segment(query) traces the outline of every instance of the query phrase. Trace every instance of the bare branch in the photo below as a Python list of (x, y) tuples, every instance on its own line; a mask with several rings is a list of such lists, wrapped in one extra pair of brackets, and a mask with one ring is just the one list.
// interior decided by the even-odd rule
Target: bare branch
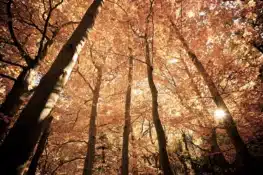
[(85, 77), (79, 70), (78, 68), (76, 71), (81, 77), (89, 87), (92, 92), (94, 92), (94, 88), (92, 87), (90, 83)]
[(59, 168), (60, 168), (65, 164), (78, 160), (83, 160), (86, 158), (84, 157), (77, 157), (67, 160), (65, 160), (61, 161), (57, 167), (51, 172), (51, 175), (54, 175)]
[(14, 81), (16, 81), (16, 79), (8, 75), (7, 75), (0, 73), (0, 77), (1, 77)]
[(5, 60), (0, 56), (0, 61), (7, 64), (14, 66), (21, 67), (19, 68), (25, 69), (26, 67), (17, 63), (15, 63)]
[(73, 124), (73, 127), (71, 128), (74, 128), (77, 121), (78, 121), (79, 115), (81, 111), (81, 109), (80, 107), (77, 113), (77, 116)]
[[(41, 40), (40, 39), (40, 44), (37, 55), (36, 56), (34, 62), (36, 64), (44, 57), (40, 55), (43, 55), (43, 50), (44, 48), (45, 53), (47, 49), (50, 44), (46, 44), (46, 45), (44, 44), (48, 29), (49, 23), (53, 10), (57, 8), (59, 5), (63, 3), (63, 0), (59, 1), (53, 8), (52, 6), (52, 2), (53, 1), (49, 0), (49, 11), (47, 15), (47, 18), (45, 20), (44, 28)], [(50, 42), (53, 43), (53, 42), (54, 41)]]
[(13, 0), (9, 0), (7, 4), (7, 9), (8, 23), (7, 21), (9, 32), (10, 34), (15, 46), (16, 46), (19, 51), (20, 54), (22, 58), (24, 58), (27, 64), (27, 65), (31, 65), (32, 61), (32, 59), (29, 55), (23, 48), (21, 44), (16, 37), (14, 31), (13, 23), (12, 18), (11, 6), (13, 2)]

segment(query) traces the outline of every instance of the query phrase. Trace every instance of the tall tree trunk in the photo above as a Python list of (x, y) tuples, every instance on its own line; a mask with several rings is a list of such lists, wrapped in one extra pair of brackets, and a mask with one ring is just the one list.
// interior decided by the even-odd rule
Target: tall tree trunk
[(89, 129), (89, 138), (87, 154), (85, 160), (83, 172), (83, 175), (91, 175), (95, 156), (95, 152), (96, 136), (96, 124), (97, 112), (97, 108), (99, 96), (100, 89), (102, 78), (102, 67), (97, 67), (97, 78), (95, 87), (93, 91), (93, 95), (91, 111)]
[(138, 175), (137, 159), (138, 158), (137, 149), (136, 143), (136, 139), (134, 135), (132, 124), (131, 125), (131, 130), (130, 128), (131, 138), (132, 154), (133, 161), (132, 162), (132, 171), (131, 171), (133, 175)]
[(173, 173), (170, 164), (168, 154), (166, 148), (166, 142), (165, 133), (163, 128), (159, 117), (158, 106), (158, 92), (153, 79), (153, 68), (150, 57), (150, 47), (149, 45), (147, 36), (145, 36), (145, 57), (147, 65), (147, 69), (148, 83), (151, 91), (152, 97), (152, 114), (153, 120), (157, 135), (159, 149), (160, 159), (160, 164), (163, 171), (165, 175), (173, 175)]
[(212, 96), (214, 101), (218, 108), (220, 108), (224, 110), (226, 114), (226, 119), (225, 117), (224, 123), (227, 133), (236, 149), (236, 161), (237, 161), (239, 165), (248, 165), (250, 160), (251, 160), (251, 157), (246, 146), (238, 132), (236, 125), (230, 112), (219, 92), (216, 86), (202, 64), (198, 59), (194, 52), (190, 49), (186, 41), (180, 33), (175, 24), (171, 21), (179, 40), (182, 42), (183, 46), (191, 59), (193, 63), (203, 78), (206, 84), (207, 85)]
[(213, 128), (212, 130), (211, 141), (212, 145), (211, 143), (211, 149), (212, 155), (210, 156), (210, 160), (212, 160), (212, 164), (215, 165), (216, 165), (223, 168), (227, 168), (227, 167), (229, 164), (226, 160), (218, 144), (216, 136), (216, 128)]
[[(29, 88), (32, 82), (30, 78), (34, 69), (35, 71), (40, 64), (40, 61), (46, 57), (49, 47), (53, 44), (55, 36), (57, 35), (60, 29), (53, 33), (52, 39), (49, 39), (44, 45), (44, 38), (40, 43), (41, 46), (38, 48), (38, 52), (34, 60), (26, 53), (16, 37), (13, 28), (13, 16), (12, 12), (11, 7), (13, 0), (9, 0), (7, 4), (7, 16), (9, 20), (8, 22), (8, 26), (11, 37), (14, 42), (16, 47), (20, 52), (21, 57), (27, 62), (27, 67), (22, 66), (23, 70), (21, 71), (14, 84), (12, 88), (1, 105), (0, 108), (0, 112), (9, 117), (9, 119), (13, 118), (17, 113), (21, 107), (24, 102), (22, 98), (27, 92), (28, 97), (34, 90), (29, 91)], [(0, 120), (0, 140), (2, 140), (7, 133), (7, 129), (11, 122), (6, 123)], [(46, 36), (48, 24), (51, 17), (52, 12), (55, 8), (49, 10), (48, 15), (45, 21), (44, 30), (43, 28), (42, 39)]]
[(34, 94), (24, 109), (21, 113), (19, 118), (0, 148), (0, 169), (2, 174), (19, 174), (24, 167), (25, 164), (29, 158), (43, 130), (43, 121), (49, 116), (51, 111), (55, 105), (64, 86), (69, 78), (71, 72), (83, 47), (87, 37), (87, 31), (93, 26), (95, 18), (98, 12), (98, 8), (102, 5), (103, 0), (95, 0), (85, 14), (80, 23), (64, 46), (61, 49), (56, 59), (47, 73), (42, 79)]
[(45, 148), (49, 134), (50, 134), (51, 126), (51, 124), (53, 117), (49, 117), (51, 118), (48, 118), (45, 130), (44, 130), (39, 142), (35, 153), (33, 157), (28, 170), (26, 174), (29, 175), (34, 175), (36, 174), (38, 162)]
[[(210, 119), (210, 122), (209, 123), (205, 122), (205, 125), (211, 126), (212, 127), (211, 131), (212, 135), (211, 136), (211, 142), (210, 140), (211, 147), (211, 151), (212, 153), (216, 153), (216, 155), (214, 155), (210, 158), (214, 159), (213, 158), (218, 162), (221, 162), (221, 166), (225, 166), (229, 164), (228, 163), (225, 158), (218, 144), (217, 140), (216, 131), (216, 127), (213, 127)], [(182, 63), (184, 64), (185, 68), (185, 70), (187, 74), (190, 79), (191, 85), (196, 94), (200, 97), (201, 97), (201, 93), (193, 79), (194, 78), (187, 65), (185, 61), (182, 58)], [(210, 115), (205, 104), (201, 99), (200, 102), (206, 115)], [(205, 121), (209, 120), (208, 116)], [(205, 115), (203, 115), (204, 120), (205, 119)]]
[(123, 142), (122, 155), (122, 159), (121, 174), (124, 175), (128, 175), (129, 173), (129, 155), (128, 157), (129, 149), (129, 137), (131, 129), (131, 118), (130, 114), (131, 102), (131, 91), (133, 76), (133, 59), (131, 55), (130, 54), (129, 63), (128, 82), (127, 90), (126, 94), (125, 111), (125, 120), (123, 136)]

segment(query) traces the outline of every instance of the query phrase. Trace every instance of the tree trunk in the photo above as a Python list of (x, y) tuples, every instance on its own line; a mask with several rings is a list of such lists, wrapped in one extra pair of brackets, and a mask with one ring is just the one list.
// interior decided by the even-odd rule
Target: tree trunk
[(21, 101), (20, 98), (24, 92), (24, 80), (27, 73), (28, 69), (24, 69), (19, 75), (12, 88), (6, 97), (4, 102), (2, 103), (0, 108), (0, 112), (10, 117), (12, 117), (15, 113), (18, 110), (15, 110), (19, 104), (17, 104)]
[[(33, 70), (39, 65), (37, 64), (33, 64), (32, 66), (28, 66), (27, 68), (24, 68), (17, 78), (12, 88), (6, 97), (4, 102), (2, 103), (0, 108), (0, 112), (9, 118), (9, 122), (8, 123), (3, 121), (4, 120), (0, 120), (0, 140), (3, 140), (5, 136), (8, 132), (8, 128), (13, 121), (12, 119), (14, 118), (20, 109), (23, 104), (24, 100), (22, 99), (25, 94), (31, 92), (29, 91), (29, 87), (33, 81), (29, 78), (32, 74), (31, 75), (32, 71)], [(33, 68), (28, 68), (30, 67), (32, 67)]]
[(158, 110), (158, 92), (153, 79), (153, 69), (150, 58), (150, 49), (149, 44), (147, 38), (147, 36), (145, 36), (145, 57), (147, 65), (147, 69), (148, 83), (151, 91), (152, 97), (152, 114), (153, 120), (157, 135), (159, 149), (160, 159), (160, 164), (163, 171), (165, 175), (173, 175), (173, 173), (171, 169), (168, 154), (166, 148), (166, 142), (165, 133), (160, 120)]
[(182, 42), (183, 46), (191, 59), (193, 63), (203, 78), (205, 82), (208, 87), (210, 92), (217, 107), (222, 109), (225, 111), (226, 115), (225, 121), (224, 123), (227, 133), (231, 140), (236, 150), (236, 160), (240, 166), (244, 165), (248, 165), (250, 160), (251, 160), (251, 157), (246, 146), (238, 132), (237, 128), (230, 112), (223, 99), (218, 91), (216, 86), (202, 64), (198, 59), (196, 55), (191, 50), (183, 37), (173, 22), (171, 23), (173, 24), (176, 34), (178, 35), (178, 39)]
[[(0, 113), (4, 114), (4, 115), (9, 117), (10, 120), (15, 114), (18, 110), (22, 103), (22, 101), (21, 97), (24, 93), (25, 86), (24, 83), (24, 79), (27, 73), (27, 69), (24, 69), (20, 74), (14, 84), (11, 90), (6, 97), (4, 102), (1, 105), (0, 109)], [(0, 120), (0, 139), (2, 140), (7, 131), (8, 126), (9, 126), (11, 121), (8, 123), (7, 123), (2, 120)]]
[[(14, 117), (17, 113), (21, 107), (24, 102), (22, 98), (26, 93), (30, 93), (26, 96), (29, 96), (31, 93), (28, 88), (32, 82), (31, 81), (30, 76), (33, 70), (34, 70), (40, 65), (40, 61), (44, 59), (47, 54), (48, 48), (50, 46), (53, 44), (53, 40), (54, 38), (48, 41), (42, 50), (41, 47), (40, 47), (37, 55), (34, 60), (30, 58), (30, 56), (24, 52), (23, 48), (20, 45), (15, 36), (15, 34), (13, 30), (12, 31), (13, 25), (13, 21), (12, 23), (13, 17), (11, 7), (13, 0), (9, 0), (7, 4), (7, 15), (9, 19), (8, 24), (11, 37), (15, 44), (15, 45), (20, 52), (21, 57), (29, 61), (26, 61), (28, 65), (27, 67), (22, 67), (23, 69), (20, 73), (15, 82), (11, 90), (6, 97), (0, 108), (0, 113), (2, 113), (10, 118), (10, 119)], [(5, 123), (2, 121), (0, 121), (0, 140), (3, 139), (7, 132), (7, 129), (10, 124), (10, 121), (9, 123)], [(50, 19), (51, 13), (50, 11), (49, 15), (49, 18), (48, 16), (46, 23)], [(46, 31), (44, 31), (43, 36), (46, 35)]]
[(95, 156), (95, 152), (96, 136), (96, 124), (97, 112), (97, 108), (99, 96), (100, 89), (102, 78), (102, 69), (101, 67), (97, 67), (97, 78), (95, 87), (93, 91), (93, 95), (91, 111), (89, 129), (89, 137), (88, 148), (83, 171), (83, 175), (91, 175)]
[(216, 134), (216, 128), (214, 128), (212, 129), (211, 144), (212, 142), (211, 147), (211, 149), (212, 155), (210, 156), (210, 160), (212, 160), (212, 164), (215, 165), (216, 165), (223, 168), (227, 168), (229, 164), (226, 160), (218, 144)]
[(128, 175), (129, 173), (129, 158), (128, 154), (129, 150), (129, 137), (131, 129), (131, 118), (130, 114), (131, 102), (131, 91), (133, 76), (133, 60), (132, 56), (130, 56), (129, 61), (129, 66), (128, 79), (128, 83), (126, 95), (125, 110), (125, 120), (123, 136), (123, 142), (122, 155), (122, 159), (121, 174), (124, 175)]
[(51, 128), (51, 124), (53, 117), (49, 117), (51, 118), (47, 118), (50, 120), (47, 120), (46, 129), (44, 130), (37, 147), (37, 149), (34, 155), (30, 164), (29, 169), (26, 174), (29, 175), (34, 175), (36, 174), (38, 162), (43, 152), (46, 145), (47, 140), (50, 133)]
[(87, 37), (87, 31), (93, 26), (96, 15), (98, 12), (98, 7), (102, 4), (102, 0), (95, 0), (89, 8), (78, 26), (69, 39), (60, 51), (56, 59), (47, 73), (42, 79), (34, 94), (24, 109), (21, 113), (19, 118), (0, 148), (0, 169), (2, 174), (19, 174), (24, 167), (25, 164), (29, 158), (43, 130), (43, 121), (49, 116), (59, 97), (59, 95), (67, 81), (74, 66)]

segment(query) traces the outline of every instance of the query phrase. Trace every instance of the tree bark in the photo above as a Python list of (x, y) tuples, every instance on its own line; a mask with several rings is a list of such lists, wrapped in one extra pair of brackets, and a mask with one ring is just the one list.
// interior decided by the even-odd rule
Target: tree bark
[(19, 118), (0, 148), (0, 169), (2, 174), (19, 174), (23, 169), (31, 154), (43, 130), (44, 119), (47, 119), (56, 103), (63, 88), (66, 83), (83, 47), (87, 37), (87, 31), (93, 26), (95, 18), (98, 12), (98, 9), (101, 5), (103, 0), (95, 0), (85, 14), (80, 23), (71, 36), (60, 51), (56, 59), (47, 73), (42, 79), (34, 94), (28, 103), (21, 113)]
[(91, 175), (95, 156), (95, 152), (96, 136), (96, 127), (97, 109), (99, 96), (100, 88), (102, 80), (102, 67), (96, 67), (97, 69), (97, 78), (95, 87), (93, 91), (93, 95), (91, 111), (89, 129), (89, 138), (87, 154), (85, 160), (83, 172), (83, 175)]
[(49, 117), (51, 118), (48, 118), (47, 122), (46, 126), (47, 125), (45, 130), (44, 130), (37, 147), (37, 149), (34, 155), (30, 164), (29, 169), (26, 174), (29, 175), (35, 175), (37, 170), (37, 166), (40, 158), (45, 148), (47, 141), (49, 135), (51, 130), (51, 124), (53, 117)]
[[(21, 97), (24, 93), (24, 80), (26, 73), (27, 75), (27, 71), (25, 68), (20, 74), (14, 84), (11, 90), (8, 94), (5, 100), (1, 105), (0, 109), (0, 113), (1, 113), (7, 116), (11, 119), (15, 114), (18, 110), (22, 103), (22, 101)], [(1, 141), (4, 137), (6, 133), (11, 121), (8, 123), (7, 123), (2, 120), (0, 120), (0, 139)]]
[(27, 69), (24, 69), (19, 75), (14, 84), (12, 88), (8, 94), (5, 100), (1, 105), (0, 110), (0, 112), (10, 117), (14, 115), (16, 111), (14, 110), (18, 105), (17, 103), (20, 101), (22, 101), (18, 99), (20, 98), (24, 91), (24, 79), (27, 73)]
[(130, 56), (129, 61), (128, 81), (128, 83), (126, 95), (125, 110), (125, 120), (123, 136), (123, 142), (122, 155), (122, 159), (121, 174), (124, 175), (128, 175), (129, 173), (129, 158), (128, 154), (129, 150), (129, 137), (131, 129), (131, 118), (130, 114), (131, 102), (131, 90), (133, 78), (133, 58), (134, 57)]
[(150, 49), (147, 36), (145, 36), (145, 57), (147, 65), (147, 69), (148, 83), (151, 91), (152, 97), (152, 114), (153, 120), (157, 135), (159, 149), (160, 159), (160, 164), (163, 171), (165, 175), (173, 175), (173, 173), (170, 164), (168, 154), (166, 148), (166, 142), (165, 133), (163, 128), (159, 117), (158, 106), (158, 92), (153, 79), (153, 68), (151, 63), (150, 54)]
[[(40, 65), (40, 61), (44, 59), (47, 55), (48, 49), (53, 43), (55, 37), (59, 31), (59, 30), (53, 34), (52, 39), (48, 40), (44, 45), (44, 40), (40, 41), (41, 46), (38, 50), (37, 56), (33, 59), (26, 53), (21, 44), (16, 37), (13, 27), (13, 16), (12, 12), (11, 7), (13, 0), (9, 0), (7, 4), (7, 15), (9, 19), (8, 24), (8, 28), (12, 39), (16, 48), (18, 49), (21, 56), (27, 63), (27, 66), (22, 66), (18, 64), (7, 61), (4, 61), (8, 64), (14, 65), (19, 67), (23, 69), (20, 73), (15, 82), (12, 88), (6, 97), (0, 108), (0, 112), (7, 116), (11, 119), (15, 116), (21, 107), (23, 103), (22, 97), (27, 93), (31, 94), (28, 88), (31, 82), (27, 78), (31, 73), (31, 71), (36, 69)], [(0, 140), (2, 140), (7, 133), (7, 129), (11, 123), (6, 123), (0, 120)], [(47, 26), (51, 17), (52, 11), (56, 8), (51, 8), (48, 13), (48, 16), (45, 21), (44, 32), (43, 30), (42, 38), (46, 37), (47, 30)], [(3, 61), (2, 58), (1, 57), (1, 61)]]
[(191, 59), (191, 60), (203, 78), (205, 82), (208, 87), (211, 94), (214, 102), (218, 108), (220, 108), (224, 110), (226, 114), (226, 119), (225, 117), (224, 123), (227, 133), (231, 140), (236, 150), (236, 160), (240, 166), (244, 166), (249, 165), (249, 161), (251, 160), (251, 157), (246, 146), (238, 132), (236, 125), (230, 112), (219, 92), (216, 86), (202, 64), (198, 59), (194, 52), (190, 49), (186, 41), (180, 33), (175, 24), (171, 21), (179, 40), (181, 41), (188, 55)]

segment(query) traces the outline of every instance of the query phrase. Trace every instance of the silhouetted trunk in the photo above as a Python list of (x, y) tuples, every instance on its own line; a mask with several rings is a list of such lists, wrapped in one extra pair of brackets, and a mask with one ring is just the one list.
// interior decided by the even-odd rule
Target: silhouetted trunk
[(212, 145), (211, 143), (211, 151), (212, 155), (210, 156), (210, 160), (211, 160), (213, 165), (216, 165), (223, 168), (227, 168), (229, 164), (226, 160), (218, 144), (216, 134), (216, 128), (213, 128), (212, 130), (211, 141)]
[[(2, 113), (7, 116), (8, 116), (9, 122), (5, 122), (2, 120), (0, 120), (0, 140), (4, 138), (8, 131), (7, 130), (10, 125), (13, 122), (10, 120), (15, 120), (14, 118), (20, 109), (24, 102), (23, 97), (27, 94), (28, 97), (30, 92), (29, 87), (32, 83), (31, 76), (33, 76), (32, 73), (33, 67), (32, 69), (26, 68), (24, 68), (17, 78), (12, 88), (1, 105), (0, 109), (0, 113)], [(32, 66), (36, 68), (37, 65)]]
[(126, 95), (125, 110), (125, 119), (123, 135), (123, 142), (122, 155), (122, 159), (121, 174), (124, 175), (128, 175), (129, 173), (129, 155), (128, 157), (129, 149), (129, 137), (131, 129), (131, 118), (130, 114), (131, 102), (131, 91), (133, 76), (133, 60), (132, 56), (130, 56), (129, 61), (129, 66), (128, 79), (128, 83)]
[[(13, 117), (18, 110), (22, 103), (22, 101), (21, 97), (24, 93), (24, 80), (26, 73), (27, 75), (27, 71), (26, 69), (22, 71), (15, 82), (11, 90), (8, 94), (4, 101), (1, 105), (0, 109), (0, 113), (2, 113), (7, 116), (10, 120)], [(4, 120), (0, 120), (0, 139), (2, 140), (7, 131), (8, 127), (9, 126), (11, 121), (7, 122), (4, 122)]]
[(165, 133), (160, 120), (158, 110), (158, 92), (153, 79), (153, 69), (150, 57), (150, 49), (147, 36), (145, 36), (145, 57), (147, 65), (147, 69), (148, 83), (151, 91), (152, 97), (152, 114), (153, 120), (157, 135), (159, 149), (160, 159), (160, 165), (165, 175), (172, 175), (173, 173), (171, 169), (171, 168), (168, 155), (166, 148), (166, 142)]
[[(13, 0), (9, 0), (7, 4), (7, 8), (8, 26), (10, 34), (15, 46), (19, 51), (22, 58), (27, 62), (27, 66), (18, 66), (23, 69), (20, 73), (15, 82), (12, 88), (7, 95), (0, 108), (0, 112), (7, 116), (11, 119), (16, 115), (21, 108), (22, 104), (24, 103), (24, 99), (25, 95), (29, 97), (33, 91), (29, 89), (30, 85), (33, 83), (30, 78), (34, 70), (40, 65), (40, 61), (44, 59), (47, 55), (48, 49), (54, 42), (54, 37), (59, 33), (59, 29), (53, 33), (52, 39), (50, 39), (45, 43), (40, 41), (40, 47), (38, 48), (38, 52), (34, 59), (33, 59), (26, 53), (17, 39), (14, 32), (13, 27), (13, 16), (12, 12), (11, 7)], [(7, 129), (11, 123), (6, 123), (0, 120), (0, 140), (2, 140), (7, 133)], [(48, 16), (45, 20), (45, 23), (42, 35), (43, 39), (46, 36), (48, 24), (53, 10), (48, 11)], [(8, 63), (12, 65), (14, 63)]]
[(197, 69), (202, 76), (205, 82), (208, 87), (211, 94), (213, 100), (217, 106), (217, 107), (222, 109), (225, 111), (226, 115), (224, 122), (224, 123), (227, 133), (236, 149), (236, 159), (238, 163), (240, 166), (245, 165), (249, 165), (249, 161), (251, 160), (251, 157), (246, 146), (238, 132), (236, 125), (229, 110), (219, 92), (216, 86), (202, 64), (194, 53), (189, 47), (185, 40), (173, 22), (172, 23), (173, 25), (176, 33), (178, 36), (178, 38), (182, 43), (186, 51)]
[(138, 175), (138, 170), (137, 163), (138, 155), (136, 150), (137, 150), (136, 144), (136, 140), (134, 134), (132, 126), (132, 123), (131, 125), (130, 131), (131, 135), (131, 142), (132, 150), (131, 148), (132, 152), (132, 159), (133, 157), (132, 161), (133, 159), (132, 164), (132, 168), (131, 173), (134, 175)]
[(6, 97), (4, 102), (2, 103), (0, 108), (0, 112), (3, 113), (8, 116), (12, 117), (15, 113), (18, 110), (15, 110), (21, 101), (20, 98), (24, 92), (24, 80), (28, 70), (26, 69), (24, 69), (17, 78), (17, 79), (14, 84), (12, 88)]
[(96, 15), (98, 12), (98, 7), (102, 4), (102, 0), (95, 0), (89, 8), (80, 23), (64, 46), (61, 49), (56, 59), (47, 73), (42, 79), (31, 99), (21, 113), (16, 123), (9, 133), (4, 142), (0, 148), (0, 166), (1, 174), (19, 174), (23, 169), (31, 154), (42, 132), (43, 128), (44, 120), (46, 120), (56, 103), (62, 90), (68, 79), (87, 38), (87, 31), (93, 26)]
[(35, 175), (37, 170), (38, 162), (45, 148), (47, 141), (49, 135), (51, 130), (51, 124), (53, 117), (49, 117), (47, 122), (45, 130), (44, 130), (39, 142), (35, 153), (33, 157), (28, 170), (26, 174), (27, 175)]
[(86, 156), (85, 161), (83, 172), (83, 175), (91, 175), (95, 156), (95, 152), (96, 136), (96, 124), (97, 112), (97, 108), (99, 96), (100, 89), (102, 78), (102, 69), (101, 67), (97, 67), (97, 78), (95, 87), (93, 91), (93, 95), (91, 111), (89, 129), (89, 137), (88, 148)]

